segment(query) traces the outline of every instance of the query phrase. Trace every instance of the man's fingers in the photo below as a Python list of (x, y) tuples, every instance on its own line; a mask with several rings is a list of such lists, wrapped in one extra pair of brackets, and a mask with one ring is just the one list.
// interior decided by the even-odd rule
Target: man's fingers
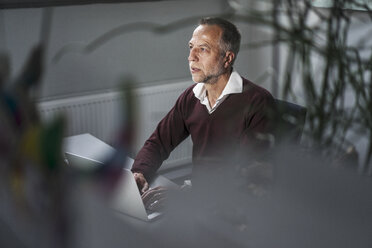
[(147, 197), (156, 193), (165, 192), (169, 189), (162, 187), (158, 186), (160, 187), (150, 188), (152, 189), (147, 188), (149, 189), (145, 192), (144, 193), (142, 196), (142, 198), (143, 198)]
[(146, 191), (142, 196), (142, 199), (145, 204), (145, 205), (149, 202), (154, 201), (158, 198), (163, 194), (164, 194), (164, 192), (155, 190), (150, 190)]
[(156, 188), (147, 191), (142, 195), (142, 199), (144, 204), (147, 209), (149, 209), (150, 205), (154, 203), (155, 201), (159, 201), (161, 199), (166, 198), (166, 191), (168, 191), (164, 188)]
[(142, 173), (135, 173), (137, 172), (133, 173), (133, 175), (137, 184), (139, 190), (141, 194), (142, 194), (149, 189), (149, 185), (147, 181)]
[(147, 182), (146, 180), (141, 190), (141, 194), (144, 194), (147, 190), (148, 192), (149, 186), (149, 184)]

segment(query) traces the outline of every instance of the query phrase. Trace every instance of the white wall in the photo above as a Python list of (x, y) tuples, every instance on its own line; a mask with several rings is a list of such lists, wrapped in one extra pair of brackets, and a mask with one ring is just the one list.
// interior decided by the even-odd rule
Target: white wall
[[(101, 4), (61, 7), (54, 8), (50, 41), (46, 64), (47, 68), (44, 78), (42, 96), (50, 97), (73, 93), (100, 90), (116, 87), (122, 75), (131, 74), (135, 76), (139, 82), (160, 81), (166, 79), (187, 77), (188, 73), (186, 60), (187, 42), (193, 26), (187, 27), (165, 35), (157, 35), (152, 33), (140, 31), (123, 34), (113, 39), (89, 54), (67, 54), (56, 64), (51, 63), (51, 59), (64, 45), (74, 42), (88, 43), (109, 30), (120, 25), (133, 22), (151, 22), (164, 24), (193, 15), (206, 15), (220, 12), (220, 6), (218, 2), (212, 5), (207, 1), (199, 3), (199, 8), (195, 7), (195, 2), (175, 1), (159, 1), (159, 2), (111, 4)], [(27, 53), (33, 45), (37, 43), (39, 36), (42, 9), (14, 9), (2, 11), (5, 33), (5, 49), (10, 52), (13, 64), (13, 74), (18, 72)]]
[[(52, 59), (61, 48), (68, 44), (75, 43), (89, 43), (101, 35), (118, 26), (135, 22), (151, 22), (159, 24), (167, 24), (185, 18), (196, 16), (205, 16), (222, 13), (230, 9), (226, 1), (206, 0), (202, 1), (164, 1), (111, 4), (99, 4), (75, 6), (54, 7), (53, 12), (49, 46), (47, 53), (46, 66), (41, 93), (42, 98), (54, 98), (66, 95), (100, 91), (115, 88), (123, 75), (134, 75), (138, 83), (144, 83), (186, 78), (190, 78), (187, 64), (188, 48), (187, 44), (197, 23), (198, 18), (186, 26), (165, 34), (156, 34), (146, 31), (134, 31), (120, 35), (104, 44), (89, 54), (73, 53), (67, 53), (56, 63), (52, 63)], [(38, 43), (43, 9), (36, 8), (28, 9), (14, 9), (0, 10), (0, 50), (8, 52), (11, 56), (13, 77), (18, 73), (31, 47)], [(250, 50), (242, 50), (236, 63), (236, 68), (247, 78), (253, 80), (266, 68), (259, 61), (266, 61), (269, 56), (261, 56)], [(247, 42), (256, 36), (249, 25), (242, 23), (237, 23), (243, 34), (242, 43)]]

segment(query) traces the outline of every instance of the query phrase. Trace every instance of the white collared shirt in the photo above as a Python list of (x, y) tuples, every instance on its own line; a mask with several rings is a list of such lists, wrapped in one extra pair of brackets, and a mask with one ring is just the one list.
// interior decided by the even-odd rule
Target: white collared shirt
[(199, 99), (201, 104), (205, 105), (209, 113), (209, 114), (213, 113), (222, 102), (226, 99), (229, 94), (237, 93), (241, 93), (243, 90), (243, 81), (241, 76), (234, 69), (224, 89), (214, 105), (214, 106), (211, 107), (208, 100), (206, 89), (204, 85), (204, 83), (197, 83), (193, 89), (193, 90), (195, 97)]

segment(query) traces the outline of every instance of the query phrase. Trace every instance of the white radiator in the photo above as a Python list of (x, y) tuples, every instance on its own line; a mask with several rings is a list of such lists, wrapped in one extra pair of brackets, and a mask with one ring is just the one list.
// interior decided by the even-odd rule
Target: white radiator
[[(122, 119), (121, 95), (120, 92), (110, 92), (104, 93), (70, 97), (61, 99), (39, 102), (38, 107), (43, 121), (47, 121), (59, 114), (65, 115), (66, 125), (65, 136), (70, 136), (85, 133), (89, 133), (111, 145), (116, 140), (115, 136)], [(190, 81), (184, 81), (175, 83), (146, 87), (134, 88), (134, 94), (137, 102), (136, 111), (138, 111), (138, 117), (137, 134), (134, 145), (136, 153), (140, 149), (145, 141), (151, 134), (162, 117), (164, 117), (174, 104), (179, 95), (193, 83)], [(191, 162), (191, 154), (192, 150), (190, 137), (173, 151), (169, 159), (165, 161), (161, 169), (162, 170), (175, 166)]]

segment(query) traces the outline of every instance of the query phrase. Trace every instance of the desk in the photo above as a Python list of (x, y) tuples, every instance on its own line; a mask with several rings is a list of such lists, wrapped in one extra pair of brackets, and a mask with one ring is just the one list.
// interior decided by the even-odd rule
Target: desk
[(72, 153), (99, 161), (104, 161), (107, 157), (111, 155), (115, 152), (114, 148), (88, 133), (72, 136), (64, 138), (63, 143), (63, 152), (68, 152)]
[[(94, 187), (88, 187), (83, 183), (79, 188), (75, 189), (73, 201), (76, 205), (75, 215), (78, 220), (75, 223), (74, 229), (79, 231), (75, 241), (77, 247), (117, 247), (121, 246), (130, 247), (164, 247), (165, 240), (169, 247), (198, 247), (202, 244), (210, 244), (211, 247), (231, 247), (237, 241), (243, 243), (246, 236), (244, 232), (238, 232), (236, 226), (223, 219), (220, 220), (218, 215), (209, 212), (210, 204), (203, 204), (202, 201), (209, 198), (196, 196), (190, 192), (183, 195), (173, 195), (169, 197), (172, 202), (166, 209), (166, 214), (158, 220), (151, 222), (146, 222), (115, 211), (108, 211), (106, 202), (99, 198)], [(115, 149), (90, 134), (82, 134), (65, 138), (64, 143), (64, 151), (101, 161), (114, 153)], [(161, 186), (172, 187), (177, 185), (163, 176), (158, 175), (151, 184), (151, 187)], [(131, 168), (134, 159), (128, 158), (125, 168)]]
[[(97, 138), (89, 134), (83, 134), (67, 137), (63, 140), (63, 151), (71, 153), (102, 162), (114, 154), (115, 149)], [(148, 228), (154, 225), (150, 225), (145, 222), (122, 213), (114, 211), (113, 214), (125, 223), (136, 230), (140, 230)], [(157, 174), (150, 183), (150, 187), (163, 186), (169, 188), (178, 188), (177, 185), (165, 177)], [(91, 206), (97, 206), (101, 199), (96, 199), (86, 199), (81, 202), (82, 206), (79, 206), (80, 210), (80, 215), (85, 216), (90, 213), (85, 210), (93, 208)], [(92, 188), (82, 188), (80, 192), (75, 195), (78, 202), (81, 197), (95, 197)], [(90, 216), (88, 219), (96, 218), (103, 214), (107, 214), (104, 207), (93, 216)], [(126, 164), (122, 168), (130, 169), (134, 161), (132, 158), (127, 158)], [(121, 185), (126, 185), (124, 184), (118, 183), (115, 189), (115, 191), (121, 192)], [(116, 192), (111, 200), (115, 201), (116, 197), (115, 198)]]
[[(87, 133), (78, 135), (66, 137), (63, 141), (63, 151), (73, 153), (78, 155), (96, 160), (101, 162), (110, 156), (115, 152), (114, 148), (104, 142), (90, 134)], [(150, 184), (150, 187), (154, 187), (161, 186), (173, 188), (178, 186), (176, 184), (165, 177), (160, 175), (156, 175)], [(134, 161), (133, 159), (128, 157), (126, 163), (122, 168), (130, 169)]]

